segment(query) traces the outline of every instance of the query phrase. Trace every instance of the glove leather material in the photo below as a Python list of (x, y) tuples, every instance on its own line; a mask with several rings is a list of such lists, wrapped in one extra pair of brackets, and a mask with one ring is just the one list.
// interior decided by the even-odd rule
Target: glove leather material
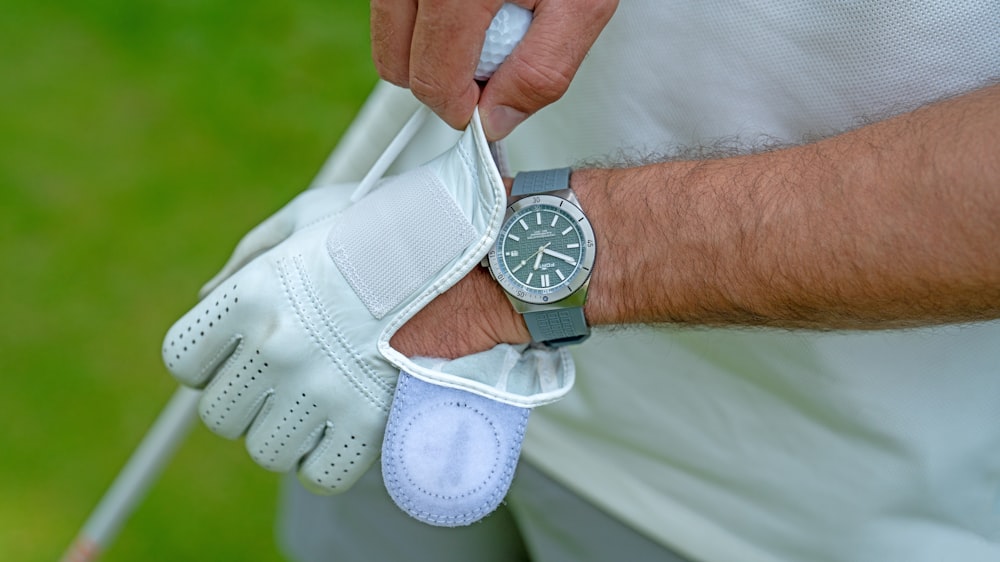
[[(199, 405), (199, 416), (212, 431), (229, 438), (244, 436), (249, 455), (260, 465), (276, 472), (297, 469), (302, 482), (316, 492), (337, 493), (350, 487), (379, 456), (390, 406), (400, 367), (444, 387), (462, 388), (506, 403), (528, 407), (551, 401), (568, 392), (573, 380), (573, 363), (564, 352), (532, 351), (518, 369), (473, 357), (450, 365), (450, 371), (416, 363), (393, 350), (388, 343), (394, 332), (433, 298), (446, 290), (479, 264), (498, 233), (505, 206), (504, 185), (493, 162), (476, 113), (472, 122), (455, 146), (422, 167), (439, 191), (464, 218), (463, 228), (471, 229), (465, 247), (445, 246), (413, 287), (386, 290), (390, 297), (381, 317), (374, 315), (331, 256), (330, 235), (354, 213), (373, 213), (359, 202), (357, 210), (349, 204), (351, 185), (339, 184), (306, 191), (241, 241), (221, 273), (206, 286), (207, 295), (169, 330), (163, 345), (163, 358), (169, 370), (183, 384), (204, 389)], [(385, 199), (381, 206), (392, 207), (405, 197), (405, 185), (388, 181), (368, 196)], [(351, 259), (377, 260), (375, 265), (397, 275), (406, 275), (405, 263), (378, 264), (381, 252), (362, 250)], [(385, 244), (403, 244), (427, 233), (392, 232), (391, 237), (367, 229), (359, 235), (382, 237)], [(410, 228), (434, 228), (433, 222), (413, 220)], [(356, 221), (354, 229), (361, 231), (365, 221)], [(435, 211), (428, 221), (442, 218)]]
[(337, 214), (349, 205), (349, 198), (355, 187), (355, 183), (331, 183), (305, 190), (273, 215), (247, 233), (236, 246), (233, 253), (221, 270), (199, 290), (199, 299), (203, 299), (210, 293), (255, 258), (286, 240), (296, 231)]

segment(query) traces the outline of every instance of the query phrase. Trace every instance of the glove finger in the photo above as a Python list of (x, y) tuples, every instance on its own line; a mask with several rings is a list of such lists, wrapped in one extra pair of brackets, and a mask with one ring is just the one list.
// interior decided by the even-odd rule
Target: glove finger
[(385, 412), (368, 409), (357, 409), (356, 411), (338, 412), (338, 420), (333, 421), (326, 429), (320, 442), (303, 460), (299, 468), (299, 480), (309, 489), (315, 493), (328, 494), (336, 494), (347, 490), (375, 463), (380, 454), (385, 427)]
[(247, 433), (245, 445), (250, 455), (257, 464), (269, 470), (280, 472), (286, 472), (294, 468), (302, 457), (314, 448), (320, 440), (327, 425), (327, 411), (314, 399), (304, 392), (275, 394), (256, 418)]
[(241, 239), (230, 258), (219, 272), (200, 289), (199, 296), (203, 297), (215, 289), (227, 279), (258, 256), (283, 242), (296, 231), (338, 212), (347, 205), (354, 184), (332, 184), (303, 192), (270, 217), (254, 228)]
[(260, 350), (241, 343), (205, 389), (199, 402), (199, 414), (205, 425), (213, 432), (227, 438), (234, 439), (244, 434), (272, 392), (272, 362)]
[(259, 255), (279, 244), (294, 232), (294, 218), (283, 209), (250, 231), (242, 238), (221, 270), (211, 279), (203, 285), (199, 292), (199, 297), (203, 298), (217, 288), (226, 280)]
[(168, 331), (163, 343), (162, 356), (169, 371), (182, 383), (189, 386), (202, 387), (214, 372), (237, 348), (244, 335), (232, 329), (237, 325), (233, 320), (243, 306), (240, 300), (240, 283), (233, 281), (217, 289), (177, 321)]

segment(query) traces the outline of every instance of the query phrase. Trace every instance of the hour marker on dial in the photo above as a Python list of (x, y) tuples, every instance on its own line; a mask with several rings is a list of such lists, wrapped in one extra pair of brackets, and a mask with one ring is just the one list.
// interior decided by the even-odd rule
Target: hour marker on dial
[(550, 227), (555, 227), (555, 226), (557, 223), (559, 217), (558, 215), (554, 215), (550, 225)]

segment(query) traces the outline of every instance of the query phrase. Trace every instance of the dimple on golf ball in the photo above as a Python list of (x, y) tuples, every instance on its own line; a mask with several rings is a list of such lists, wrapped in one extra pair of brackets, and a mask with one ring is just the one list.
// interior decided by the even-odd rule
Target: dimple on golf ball
[(475, 72), (475, 79), (482, 81), (488, 80), (523, 37), (531, 22), (533, 15), (531, 11), (510, 3), (505, 3), (493, 19), (486, 33), (485, 39), (479, 62)]

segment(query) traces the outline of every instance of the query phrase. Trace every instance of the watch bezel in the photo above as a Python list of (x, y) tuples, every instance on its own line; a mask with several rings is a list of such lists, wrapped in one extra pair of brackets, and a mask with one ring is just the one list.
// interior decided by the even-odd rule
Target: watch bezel
[(499, 234), (488, 255), (489, 267), (494, 278), (513, 299), (533, 305), (553, 305), (570, 297), (586, 286), (590, 278), (596, 255), (596, 240), (592, 226), (580, 207), (567, 198), (549, 194), (529, 194), (510, 203), (507, 208), (501, 232), (506, 231), (512, 217), (525, 209), (536, 206), (553, 207), (563, 211), (573, 219), (579, 227), (583, 237), (580, 263), (568, 280), (551, 289), (539, 289), (526, 287), (510, 275), (505, 275), (499, 262), (498, 248), (503, 241)]

